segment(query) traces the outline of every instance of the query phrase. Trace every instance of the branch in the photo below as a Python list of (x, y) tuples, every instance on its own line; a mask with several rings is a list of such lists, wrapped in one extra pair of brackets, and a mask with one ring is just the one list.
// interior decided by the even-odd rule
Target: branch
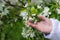
[[(10, 3), (10, 1), (3, 0), (6, 2), (6, 5), (14, 7), (18, 7), (25, 8), (22, 6), (14, 5)], [(25, 5), (21, 0), (20, 2), (24, 5)]]

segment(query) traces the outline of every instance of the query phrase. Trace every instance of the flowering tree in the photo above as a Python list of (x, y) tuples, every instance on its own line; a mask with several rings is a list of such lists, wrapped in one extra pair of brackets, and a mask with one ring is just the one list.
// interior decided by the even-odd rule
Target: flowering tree
[[(42, 21), (36, 17), (38, 16), (36, 15), (41, 15), (45, 17), (52, 18), (54, 18), (60, 20), (60, 0), (5, 0), (1, 2), (0, 3), (0, 39), (3, 40), (45, 40), (45, 38), (44, 38), (42, 33), (38, 31), (33, 28), (32, 28), (28, 25), (26, 23), (27, 20), (29, 20), (33, 22), (33, 23), (37, 23), (35, 22)], [(47, 39), (46, 38), (46, 40), (47, 40)]]

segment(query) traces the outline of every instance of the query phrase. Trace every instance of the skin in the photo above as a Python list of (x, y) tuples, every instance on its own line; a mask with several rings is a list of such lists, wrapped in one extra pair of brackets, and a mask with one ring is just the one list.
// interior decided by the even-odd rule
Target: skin
[(52, 30), (52, 23), (50, 19), (49, 21), (49, 19), (42, 16), (39, 16), (37, 17), (43, 21), (37, 22), (37, 24), (35, 24), (28, 20), (27, 23), (28, 25), (32, 27), (41, 32), (46, 33), (50, 33)]

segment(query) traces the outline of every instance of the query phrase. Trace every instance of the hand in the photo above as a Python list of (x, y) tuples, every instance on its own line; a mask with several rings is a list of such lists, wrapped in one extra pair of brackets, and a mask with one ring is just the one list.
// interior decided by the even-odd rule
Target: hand
[(37, 22), (37, 24), (35, 24), (31, 22), (28, 20), (27, 23), (28, 25), (36, 29), (41, 32), (46, 33), (50, 33), (52, 30), (52, 23), (49, 19), (42, 16), (38, 16), (38, 18), (42, 20), (41, 22)]

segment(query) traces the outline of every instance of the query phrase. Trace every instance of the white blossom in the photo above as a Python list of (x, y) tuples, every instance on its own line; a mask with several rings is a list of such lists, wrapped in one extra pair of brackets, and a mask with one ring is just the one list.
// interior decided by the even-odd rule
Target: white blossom
[(32, 21), (35, 19), (31, 17), (30, 18), (29, 16), (29, 20)]
[(19, 19), (15, 18), (15, 20), (14, 18), (15, 22)]
[(18, 3), (18, 0), (8, 0), (12, 3), (10, 4), (16, 4), (17, 1)]
[(31, 38), (35, 37), (35, 33), (33, 32), (31, 32), (30, 36)]
[(43, 8), (39, 5), (37, 5), (37, 7), (38, 9)]
[(3, 11), (3, 8), (4, 4), (2, 3), (0, 3), (0, 11)]
[(55, 0), (59, 5), (60, 5), (60, 0)]
[(50, 15), (51, 15), (51, 12), (47, 13)]
[(42, 13), (39, 14), (43, 16), (45, 17), (45, 16), (49, 17), (50, 11), (49, 13), (49, 8), (48, 7), (44, 7), (44, 9)]
[(60, 9), (56, 8), (58, 14), (60, 14)]
[(28, 5), (28, 3), (26, 3), (24, 7), (27, 7)]
[(32, 31), (30, 26), (28, 29), (27, 31), (27, 29), (23, 27), (22, 32), (23, 33), (21, 33), (24, 38), (28, 38), (29, 37), (33, 38), (35, 36), (35, 32), (34, 34), (33, 29)]
[(32, 16), (35, 16), (37, 14), (32, 14)]
[(50, 4), (52, 0), (45, 0), (43, 1), (47, 4)]
[(9, 13), (9, 9), (8, 11), (6, 7), (3, 12), (2, 10), (2, 13), (0, 13), (1, 17), (8, 14)]
[(38, 23), (37, 22), (37, 20), (35, 20), (34, 24)]
[(44, 1), (42, 0), (31, 0), (32, 5), (33, 3), (36, 4), (40, 4)]
[(42, 12), (46, 13), (50, 10), (49, 9), (48, 7), (44, 7), (44, 11)]
[(26, 11), (22, 11), (19, 16), (26, 17), (28, 14)]

